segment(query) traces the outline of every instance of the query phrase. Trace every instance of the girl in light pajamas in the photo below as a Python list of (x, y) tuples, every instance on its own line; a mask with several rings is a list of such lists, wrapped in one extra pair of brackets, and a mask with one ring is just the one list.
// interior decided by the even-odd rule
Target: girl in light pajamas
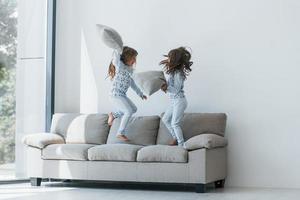
[(137, 86), (132, 78), (133, 70), (133, 66), (136, 62), (136, 58), (138, 54), (136, 50), (132, 48), (125, 46), (122, 52), (118, 52), (118, 51), (114, 49), (112, 61), (109, 67), (108, 74), (113, 82), (110, 96), (113, 103), (117, 111), (109, 113), (108, 124), (111, 126), (115, 118), (121, 118), (121, 122), (117, 134), (117, 138), (124, 141), (128, 141), (129, 140), (126, 135), (126, 128), (132, 116), (137, 110), (137, 108), (133, 102), (128, 98), (126, 94), (130, 86), (137, 94), (139, 96), (143, 99), (148, 99)]
[(187, 100), (185, 96), (183, 88), (184, 88), (184, 82), (191, 71), (191, 65), (194, 63), (190, 61), (191, 57), (191, 53), (184, 48), (184, 47), (180, 47), (172, 50), (165, 56), (168, 58), (160, 62), (161, 65), (164, 65), (164, 69), (168, 77), (166, 83), (162, 85), (161, 89), (168, 94), (170, 100), (170, 104), (164, 114), (162, 120), (168, 129), (174, 140), (169, 145), (174, 145), (178, 144), (178, 146), (184, 146), (184, 140), (182, 131), (181, 124), (185, 109), (187, 108)]

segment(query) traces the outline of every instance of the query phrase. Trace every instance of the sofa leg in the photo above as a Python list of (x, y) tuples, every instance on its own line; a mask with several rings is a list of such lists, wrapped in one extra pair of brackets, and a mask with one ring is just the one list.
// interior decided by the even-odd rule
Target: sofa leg
[(41, 184), (42, 178), (38, 178), (32, 177), (30, 179), (31, 186), (40, 186)]
[(195, 188), (196, 193), (205, 193), (206, 191), (206, 184), (197, 184), (196, 183)]
[(219, 180), (214, 182), (215, 186), (215, 188), (224, 188), (225, 180), (226, 179), (221, 179), (223, 180)]

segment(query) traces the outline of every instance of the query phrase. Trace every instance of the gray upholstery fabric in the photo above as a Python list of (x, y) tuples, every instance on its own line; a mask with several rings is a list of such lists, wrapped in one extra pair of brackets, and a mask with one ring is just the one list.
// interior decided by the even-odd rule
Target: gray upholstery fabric
[(140, 162), (170, 162), (183, 163), (187, 162), (187, 151), (182, 147), (178, 146), (158, 145), (154, 145), (150, 146), (144, 147), (138, 151), (137, 157), (137, 161)]
[(22, 142), (27, 145), (30, 146), (42, 149), (43, 148), (48, 145), (53, 144), (60, 144), (65, 143), (64, 139), (62, 136), (52, 133), (37, 133), (33, 134), (27, 135), (23, 137)]
[(135, 162), (113, 161), (78, 161), (74, 162), (73, 160), (45, 160), (41, 159), (41, 150), (36, 148), (28, 147), (26, 149), (28, 161), (27, 173), (29, 177), (42, 177), (64, 179), (96, 180), (107, 181), (127, 181), (150, 182), (181, 183), (209, 183), (226, 178), (227, 168), (226, 148), (206, 149), (204, 148), (188, 152), (188, 163), (147, 162)]
[(87, 160), (88, 158), (88, 149), (94, 146), (95, 145), (85, 144), (53, 144), (48, 146), (42, 150), (42, 158), (45, 159), (49, 159), (68, 160)]
[(118, 32), (111, 28), (107, 26), (99, 24), (97, 24), (98, 33), (99, 33), (101, 38), (104, 43), (105, 44), (109, 47), (113, 49), (115, 49), (120, 52), (122, 52), (123, 46), (123, 42), (121, 37)]
[(145, 94), (148, 96), (149, 96), (161, 89), (160, 88), (165, 81), (164, 73), (161, 71), (148, 71), (146, 72), (142, 72), (134, 74), (134, 79), (136, 83), (143, 92)]
[(55, 114), (54, 114), (52, 119), (51, 128), (50, 132), (58, 134), (63, 136), (64, 137), (65, 137), (70, 124), (76, 117), (80, 115), (79, 113), (57, 113)]
[(100, 145), (93, 147), (88, 150), (88, 159), (91, 160), (96, 160), (115, 161), (136, 161), (136, 159), (137, 151), (143, 147), (139, 145), (123, 144), (107, 144), (103, 145)]
[[(107, 149), (99, 151), (95, 148), (96, 154), (102, 156), (100, 152), (105, 152), (109, 154), (109, 159), (111, 159), (111, 151), (119, 159), (120, 154), (122, 159), (126, 158), (127, 161), (133, 160), (134, 156), (130, 152), (136, 152), (135, 147), (140, 150), (136, 153), (137, 162), (111, 161), (107, 160), (101, 161), (88, 161), (88, 151), (96, 145), (84, 144), (51, 144), (42, 149), (26, 146), (26, 151), (28, 160), (27, 175), (31, 177), (67, 179), (92, 180), (109, 181), (125, 181), (179, 183), (201, 183), (205, 184), (226, 178), (227, 170), (227, 152), (226, 147), (220, 147), (211, 149), (203, 148), (189, 151), (177, 146), (153, 145), (141, 148), (131, 145), (117, 146), (123, 144), (115, 144), (116, 149), (112, 149), (105, 147)], [(54, 121), (56, 120), (52, 128), (62, 132), (66, 131), (74, 114), (63, 114), (59, 116), (55, 114)], [(213, 123), (208, 123), (204, 120), (200, 120), (204, 125), (206, 131), (200, 133), (202, 134), (215, 134), (215, 132), (209, 132), (208, 129), (222, 130), (221, 122), (216, 123), (216, 127), (211, 128)], [(187, 146), (198, 145), (200, 139), (205, 136), (201, 135), (189, 139)], [(147, 123), (142, 122), (138, 129), (143, 131), (146, 126), (146, 130), (154, 126), (148, 126), (146, 119)], [(143, 140), (137, 131), (135, 135), (132, 135), (134, 141), (139, 140)], [(212, 146), (218, 145), (221, 143), (208, 143)], [(100, 145), (96, 147), (107, 146), (105, 145)], [(143, 136), (144, 131), (140, 132)], [(149, 121), (157, 121), (153, 119)], [(61, 122), (60, 117), (63, 117)], [(225, 124), (223, 130), (225, 130)], [(213, 135), (213, 137), (219, 136)], [(129, 152), (128, 154), (123, 152)]]
[[(226, 114), (222, 113), (186, 113), (183, 118), (183, 121), (181, 126), (182, 128), (185, 141), (194, 136), (205, 133), (213, 133), (222, 136), (224, 136), (226, 124)], [(160, 124), (160, 126), (157, 137), (157, 144), (169, 144), (172, 140), (172, 138), (168, 130), (165, 126), (161, 119)]]
[(227, 145), (227, 141), (224, 137), (214, 134), (202, 134), (195, 136), (186, 141), (185, 144), (187, 150), (192, 150), (204, 148), (211, 149), (219, 147), (224, 147)]
[(151, 145), (155, 144), (160, 120), (159, 116), (145, 116), (143, 117), (133, 117), (128, 125), (127, 130), (127, 137), (128, 137), (130, 141), (128, 142), (124, 142), (119, 140), (116, 136), (120, 124), (120, 120), (119, 118), (115, 119), (109, 133), (107, 144), (126, 143), (141, 145)]
[(85, 114), (83, 115), (77, 116), (70, 124), (70, 125), (67, 131), (66, 142), (66, 143), (89, 144), (103, 144), (106, 142), (109, 130), (109, 127), (107, 123), (108, 118), (108, 114)]
[(198, 149), (193, 151), (189, 151), (188, 154), (188, 160), (189, 158), (188, 165), (188, 171), (189, 183), (212, 183), (213, 181), (225, 179), (226, 178), (227, 170), (227, 153), (226, 146), (225, 148), (205, 149), (207, 148)]

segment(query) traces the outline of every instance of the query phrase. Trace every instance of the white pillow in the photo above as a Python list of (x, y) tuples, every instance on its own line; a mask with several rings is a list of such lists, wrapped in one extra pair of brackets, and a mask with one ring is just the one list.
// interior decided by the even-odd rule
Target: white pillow
[(97, 26), (98, 32), (101, 38), (104, 43), (105, 44), (109, 47), (113, 49), (115, 49), (119, 52), (122, 52), (123, 46), (123, 42), (121, 37), (118, 32), (111, 28), (107, 26), (99, 24), (95, 25)]
[(160, 88), (165, 81), (164, 73), (161, 71), (149, 71), (145, 72), (135, 73), (133, 77), (135, 82), (142, 91), (142, 92), (148, 96), (149, 96), (161, 89)]

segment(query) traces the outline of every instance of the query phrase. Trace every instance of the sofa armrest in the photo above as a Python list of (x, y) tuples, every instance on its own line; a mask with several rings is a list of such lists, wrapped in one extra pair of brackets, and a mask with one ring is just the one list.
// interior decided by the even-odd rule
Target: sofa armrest
[(208, 134), (202, 134), (195, 136), (191, 138), (185, 142), (185, 148), (188, 150), (194, 150), (204, 148), (211, 149), (219, 147), (223, 147), (227, 146), (227, 139), (221, 136), (215, 134), (211, 134), (207, 133)]
[(23, 137), (22, 142), (27, 145), (33, 147), (35, 147), (41, 149), (48, 145), (53, 144), (60, 144), (65, 143), (65, 141), (63, 137), (57, 134), (51, 133), (37, 133), (33, 134), (30, 134)]

